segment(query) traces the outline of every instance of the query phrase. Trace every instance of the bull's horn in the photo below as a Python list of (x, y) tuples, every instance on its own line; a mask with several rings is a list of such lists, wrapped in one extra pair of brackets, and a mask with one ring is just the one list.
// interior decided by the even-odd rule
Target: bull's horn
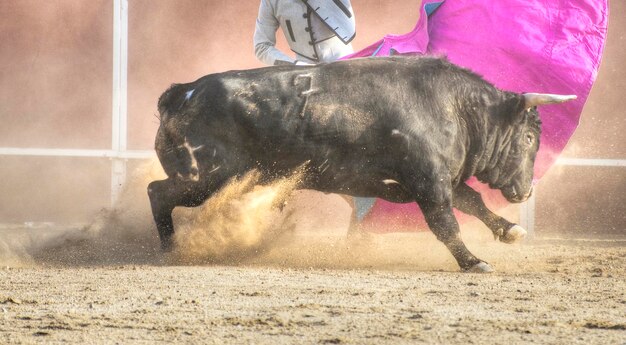
[(548, 104), (560, 103), (576, 99), (578, 97), (575, 95), (562, 95), (550, 94), (528, 93), (523, 94), (525, 101), (525, 106), (527, 109), (532, 107), (541, 105)]

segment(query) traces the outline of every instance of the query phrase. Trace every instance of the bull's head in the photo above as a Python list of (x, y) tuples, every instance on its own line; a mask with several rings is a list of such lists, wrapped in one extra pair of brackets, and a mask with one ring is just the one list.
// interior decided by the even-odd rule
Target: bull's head
[(510, 202), (522, 202), (528, 199), (532, 193), (532, 183), (535, 159), (539, 148), (539, 140), (541, 132), (541, 124), (536, 107), (541, 105), (559, 103), (575, 99), (576, 95), (560, 95), (528, 93), (522, 95), (518, 102), (517, 110), (512, 114), (514, 123), (510, 138), (510, 145), (506, 157), (495, 170), (496, 174), (489, 177), (490, 184), (500, 189), (505, 198)]

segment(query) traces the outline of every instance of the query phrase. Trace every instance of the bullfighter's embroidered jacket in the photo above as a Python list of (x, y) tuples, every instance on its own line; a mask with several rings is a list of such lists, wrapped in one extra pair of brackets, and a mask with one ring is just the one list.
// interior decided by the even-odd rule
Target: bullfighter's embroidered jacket
[[(356, 34), (354, 14), (349, 0), (261, 0), (254, 36), (255, 54), (259, 60), (269, 65), (284, 63), (293, 63), (297, 60), (312, 63), (333, 61), (345, 55), (352, 53), (352, 47), (350, 43)], [(296, 55), (295, 59), (287, 55), (276, 48), (276, 31), (280, 26), (291, 49)]]

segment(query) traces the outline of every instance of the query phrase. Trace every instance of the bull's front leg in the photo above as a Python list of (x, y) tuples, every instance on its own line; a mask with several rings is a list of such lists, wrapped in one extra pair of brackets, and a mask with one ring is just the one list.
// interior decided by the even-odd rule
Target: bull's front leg
[(505, 243), (514, 243), (523, 240), (526, 235), (526, 230), (516, 224), (512, 223), (490, 211), (483, 202), (481, 195), (465, 183), (462, 183), (454, 189), (454, 207), (465, 213), (476, 217), (482, 221), (492, 232), (495, 238)]
[(460, 236), (459, 226), (452, 209), (451, 202), (436, 203), (428, 201), (422, 201), (418, 203), (431, 230), (435, 235), (450, 251), (463, 271), (474, 272), (492, 272), (493, 270), (490, 265), (474, 256), (466, 247)]

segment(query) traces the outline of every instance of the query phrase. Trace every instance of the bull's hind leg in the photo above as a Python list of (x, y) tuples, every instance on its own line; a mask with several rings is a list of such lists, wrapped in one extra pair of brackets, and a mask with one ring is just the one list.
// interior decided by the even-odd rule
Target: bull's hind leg
[(201, 205), (211, 194), (221, 186), (221, 183), (217, 186), (213, 185), (208, 188), (196, 182), (188, 181), (184, 181), (174, 178), (167, 178), (169, 179), (151, 182), (148, 187), (148, 194), (150, 199), (153, 216), (156, 224), (161, 243), (161, 248), (165, 251), (170, 251), (173, 246), (173, 241), (174, 227), (172, 217), (172, 211), (176, 206), (195, 207)]
[(495, 238), (505, 243), (514, 243), (523, 240), (526, 235), (526, 231), (520, 226), (510, 222), (490, 211), (483, 202), (481, 195), (469, 186), (462, 182), (454, 191), (454, 207), (465, 213), (476, 217), (482, 221), (493, 233)]

